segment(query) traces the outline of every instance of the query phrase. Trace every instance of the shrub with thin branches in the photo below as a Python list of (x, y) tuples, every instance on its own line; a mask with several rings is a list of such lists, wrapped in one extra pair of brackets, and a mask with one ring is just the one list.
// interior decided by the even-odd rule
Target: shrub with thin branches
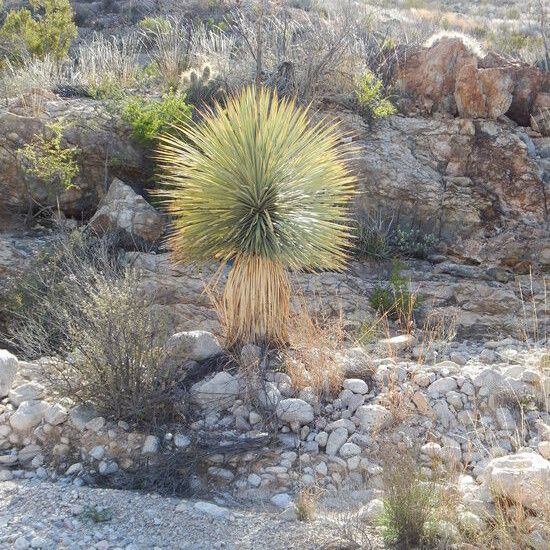
[(54, 391), (79, 403), (91, 403), (105, 416), (152, 425), (173, 415), (174, 394), (179, 380), (178, 366), (166, 360), (165, 344), (168, 336), (169, 321), (155, 312), (150, 297), (140, 291), (140, 273), (120, 260), (107, 239), (87, 238), (76, 232), (52, 245), (40, 264), (12, 290), (12, 319), (8, 327), (8, 337), (12, 345), (24, 356), (34, 358), (46, 355), (53, 358), (45, 373)]

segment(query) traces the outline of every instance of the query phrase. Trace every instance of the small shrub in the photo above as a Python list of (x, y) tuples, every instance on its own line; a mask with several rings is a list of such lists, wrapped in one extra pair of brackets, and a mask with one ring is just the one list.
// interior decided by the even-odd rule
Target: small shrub
[(77, 147), (66, 147), (62, 145), (63, 133), (63, 127), (61, 123), (51, 123), (47, 125), (45, 134), (35, 136), (31, 143), (27, 144), (18, 151), (23, 170), (27, 174), (32, 176), (45, 184), (49, 200), (54, 198), (61, 193), (74, 187), (74, 181), (80, 171), (77, 159), (78, 151)]
[(54, 358), (44, 373), (53, 391), (78, 403), (90, 403), (104, 416), (150, 425), (170, 418), (174, 413), (174, 393), (180, 380), (178, 367), (167, 362), (164, 347), (169, 334), (169, 320), (154, 310), (152, 297), (144, 294), (140, 286), (140, 273), (130, 266), (121, 262), (107, 239), (99, 239), (76, 232), (52, 244), (42, 262), (36, 265), (31, 273), (11, 291), (17, 296), (7, 331), (8, 340), (20, 355), (30, 358), (45, 356)]
[(318, 496), (313, 488), (307, 488), (301, 490), (296, 497), (295, 506), (298, 520), (304, 522), (308, 522), (313, 520), (317, 512), (317, 504)]
[(193, 109), (187, 101), (187, 96), (173, 91), (166, 94), (159, 100), (155, 100), (139, 98), (132, 98), (126, 102), (123, 111), (123, 119), (131, 128), (135, 139), (144, 144), (152, 146), (162, 134), (175, 135), (180, 135), (179, 131), (175, 126), (183, 127), (191, 121)]
[(385, 96), (384, 86), (381, 80), (374, 75), (371, 71), (366, 71), (360, 79), (357, 85), (356, 92), (357, 103), (362, 114), (366, 117), (369, 122), (395, 114), (397, 111), (389, 98)]
[(82, 517), (90, 520), (94, 523), (102, 523), (109, 522), (113, 517), (113, 513), (111, 508), (106, 507), (88, 506), (82, 513)]
[(410, 291), (408, 282), (402, 277), (401, 272), (404, 266), (400, 262), (394, 260), (388, 284), (375, 286), (369, 300), (370, 304), (377, 312), (380, 315), (397, 321), (403, 330), (410, 331), (414, 324), (414, 312), (421, 304), (421, 297), (417, 294)]
[(412, 257), (421, 259), (425, 259), (432, 252), (437, 241), (436, 235), (426, 233), (419, 229), (410, 227), (410, 228), (397, 227), (392, 236), (392, 242), (393, 248), (398, 255), (406, 257)]
[(434, 532), (437, 510), (440, 499), (438, 486), (434, 483), (422, 479), (419, 469), (412, 456), (392, 454), (392, 458), (387, 460), (384, 464), (383, 470), (384, 490), (384, 510), (380, 521), (385, 541), (390, 544), (402, 548), (414, 548), (428, 544), (434, 540)]
[(74, 12), (68, 0), (30, 0), (30, 4), (33, 10), (32, 14), (28, 9), (12, 10), (8, 13), (0, 31), (0, 37), (14, 45), (13, 49), (9, 57), (22, 57), (27, 52), (42, 59), (48, 55), (59, 62), (66, 58), (72, 41), (77, 36), (77, 29), (74, 19)]

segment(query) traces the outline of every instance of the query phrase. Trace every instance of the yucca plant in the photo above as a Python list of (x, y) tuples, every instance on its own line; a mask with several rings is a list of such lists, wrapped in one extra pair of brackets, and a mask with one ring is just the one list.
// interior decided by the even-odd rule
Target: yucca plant
[(251, 342), (262, 344), (281, 344), (287, 341), (286, 326), (289, 311), (290, 287), (286, 269), (341, 269), (345, 262), (349, 239), (348, 206), (354, 191), (354, 180), (345, 164), (351, 150), (342, 143), (333, 124), (311, 123), (307, 109), (298, 107), (292, 100), (280, 99), (271, 91), (248, 88), (236, 96), (206, 112), (202, 123), (185, 129), (187, 140), (165, 135), (160, 146), (159, 160), (164, 169), (165, 189), (161, 192), (174, 219), (174, 230), (169, 239), (169, 246), (178, 261), (200, 261), (214, 259), (232, 264), (223, 294), (227, 346)]

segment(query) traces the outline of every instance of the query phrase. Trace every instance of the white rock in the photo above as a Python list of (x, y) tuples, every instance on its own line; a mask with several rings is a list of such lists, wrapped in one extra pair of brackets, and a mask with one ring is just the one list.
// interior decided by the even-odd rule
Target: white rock
[(385, 353), (389, 356), (397, 355), (406, 350), (411, 349), (418, 342), (414, 336), (405, 334), (389, 338), (381, 339), (377, 344), (377, 348), (380, 353)]
[(17, 550), (25, 550), (29, 548), (30, 547), (30, 543), (25, 537), (21, 536), (20, 536), (15, 540), (14, 545), (14, 549)]
[(83, 470), (83, 464), (79, 462), (80, 463), (75, 463), (70, 466), (69, 467), (65, 472), (65, 475), (70, 476), (75, 475), (79, 473)]
[(441, 446), (437, 443), (433, 442), (429, 442), (421, 446), (421, 452), (425, 454), (432, 459), (440, 459), (442, 455), (442, 450)]
[(357, 445), (353, 443), (349, 442), (344, 444), (343, 444), (339, 451), (340, 456), (346, 459), (352, 457), (359, 455), (361, 452), (361, 448)]
[(355, 394), (365, 395), (370, 391), (367, 384), (364, 380), (358, 379), (345, 379), (343, 385), (344, 389), (348, 389)]
[(145, 439), (141, 451), (142, 454), (148, 454), (152, 455), (157, 453), (159, 448), (160, 442), (158, 437), (152, 435), (148, 435)]
[(280, 390), (274, 382), (267, 381), (258, 391), (258, 400), (262, 407), (268, 410), (274, 410), (282, 399)]
[(165, 346), (169, 359), (183, 365), (187, 360), (200, 362), (216, 356), (222, 353), (221, 347), (216, 337), (209, 332), (203, 331), (179, 332), (170, 337)]
[(224, 518), (229, 517), (230, 513), (229, 509), (216, 505), (216, 504), (204, 501), (199, 501), (194, 504), (194, 509), (200, 512), (215, 518)]
[(176, 434), (174, 438), (174, 443), (176, 447), (181, 448), (186, 448), (191, 444), (191, 440), (188, 436), (181, 434)]
[(300, 399), (292, 398), (281, 400), (277, 406), (276, 412), (279, 419), (284, 422), (291, 423), (295, 422), (301, 425), (311, 423), (314, 418), (314, 409), (310, 404)]
[(10, 423), (13, 428), (19, 431), (27, 431), (38, 425), (42, 420), (47, 407), (46, 403), (42, 401), (24, 401), (20, 405), (15, 413), (10, 416)]
[(436, 396), (440, 394), (445, 394), (450, 391), (457, 389), (457, 384), (455, 379), (451, 377), (444, 377), (435, 381), (430, 385), (428, 389), (428, 394)]
[(12, 386), (18, 371), (18, 358), (6, 350), (0, 350), (0, 398), (7, 396)]
[(550, 442), (548, 441), (543, 441), (538, 444), (538, 450), (539, 452), (545, 459), (550, 460)]
[(384, 406), (373, 404), (375, 405), (363, 405), (357, 409), (356, 414), (360, 421), (361, 428), (366, 431), (378, 431), (387, 427), (390, 425), (393, 419), (392, 413), (383, 407)]
[(68, 414), (67, 410), (60, 404), (56, 403), (49, 406), (46, 410), (44, 415), (44, 419), (51, 425), (58, 425), (66, 421)]
[(105, 454), (105, 449), (102, 445), (97, 445), (89, 452), (90, 456), (96, 460), (102, 460)]
[(326, 448), (326, 452), (329, 456), (333, 456), (337, 454), (340, 449), (348, 439), (348, 430), (343, 427), (338, 427), (330, 433), (327, 441)]
[(256, 474), (253, 473), (248, 476), (247, 480), (250, 485), (257, 488), (261, 485), (262, 480), (260, 476)]
[(239, 384), (237, 378), (224, 371), (218, 373), (210, 380), (198, 382), (192, 386), (190, 391), (192, 400), (203, 408), (208, 410), (217, 411), (225, 409), (233, 405), (239, 394)]
[(523, 452), (512, 455), (508, 455), (491, 460), (482, 475), (485, 489), (499, 496), (507, 498), (534, 510), (539, 510), (541, 502), (550, 502), (550, 462), (537, 453), (531, 452)]
[(477, 515), (470, 511), (463, 511), (458, 514), (458, 519), (459, 523), (463, 530), (467, 533), (477, 533), (482, 531), (484, 527), (484, 523), (482, 519)]
[(32, 381), (13, 388), (9, 392), (9, 399), (14, 406), (18, 407), (22, 402), (27, 401), (38, 400), (43, 397), (45, 389), (43, 385), (34, 381)]
[(279, 508), (285, 508), (291, 505), (292, 505), (292, 500), (290, 496), (286, 493), (281, 493), (274, 495), (271, 499), (271, 503), (275, 506)]
[(113, 460), (109, 460), (111, 461), (101, 461), (99, 464), (98, 469), (100, 474), (103, 475), (108, 475), (116, 473), (119, 469), (117, 462)]

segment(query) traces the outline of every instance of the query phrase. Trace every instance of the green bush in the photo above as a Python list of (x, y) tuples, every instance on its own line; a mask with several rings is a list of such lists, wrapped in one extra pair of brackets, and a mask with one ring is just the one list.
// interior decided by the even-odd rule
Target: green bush
[(150, 16), (145, 17), (139, 22), (138, 27), (147, 34), (152, 33), (165, 33), (169, 32), (172, 28), (172, 23), (168, 18), (161, 16), (154, 17)]
[(49, 199), (54, 198), (64, 191), (74, 187), (74, 181), (80, 171), (77, 159), (78, 149), (74, 147), (64, 147), (62, 143), (63, 135), (63, 126), (59, 123), (51, 123), (46, 126), (46, 132), (42, 135), (35, 136), (33, 140), (18, 150), (23, 172), (35, 178), (44, 184)]
[(391, 459), (386, 460), (383, 466), (383, 478), (385, 491), (383, 500), (384, 508), (380, 521), (385, 541), (393, 547), (402, 548), (419, 548), (431, 547), (436, 542), (435, 529), (440, 503), (441, 489), (434, 483), (423, 479), (415, 460), (409, 456), (394, 452)]
[(25, 8), (18, 10), (10, 10), (0, 30), (0, 40), (11, 45), (11, 50), (7, 57), (12, 61), (18, 61), (27, 53), (43, 59), (48, 56), (57, 62), (64, 60), (67, 56), (72, 40), (77, 36), (77, 29), (74, 19), (74, 12), (68, 0), (30, 0), (31, 11)]
[(376, 285), (369, 299), (370, 305), (376, 310), (379, 315), (388, 317), (399, 322), (403, 329), (410, 329), (414, 321), (413, 316), (415, 311), (420, 306), (422, 301), (419, 295), (410, 291), (408, 281), (401, 274), (403, 267), (403, 263), (394, 260), (388, 283), (381, 285)]
[(396, 253), (401, 256), (425, 259), (434, 249), (437, 239), (434, 234), (426, 233), (419, 229), (410, 227), (406, 228), (398, 227), (392, 236), (392, 241), (393, 247)]
[(395, 114), (397, 111), (391, 101), (385, 94), (384, 86), (381, 80), (374, 75), (371, 71), (366, 71), (360, 79), (357, 85), (356, 92), (357, 103), (361, 112), (370, 122)]
[(123, 120), (131, 127), (134, 138), (145, 145), (153, 145), (161, 135), (180, 135), (178, 128), (187, 125), (191, 121), (193, 110), (192, 106), (188, 103), (186, 95), (170, 91), (159, 100), (139, 98), (135, 97), (128, 100), (123, 108)]

